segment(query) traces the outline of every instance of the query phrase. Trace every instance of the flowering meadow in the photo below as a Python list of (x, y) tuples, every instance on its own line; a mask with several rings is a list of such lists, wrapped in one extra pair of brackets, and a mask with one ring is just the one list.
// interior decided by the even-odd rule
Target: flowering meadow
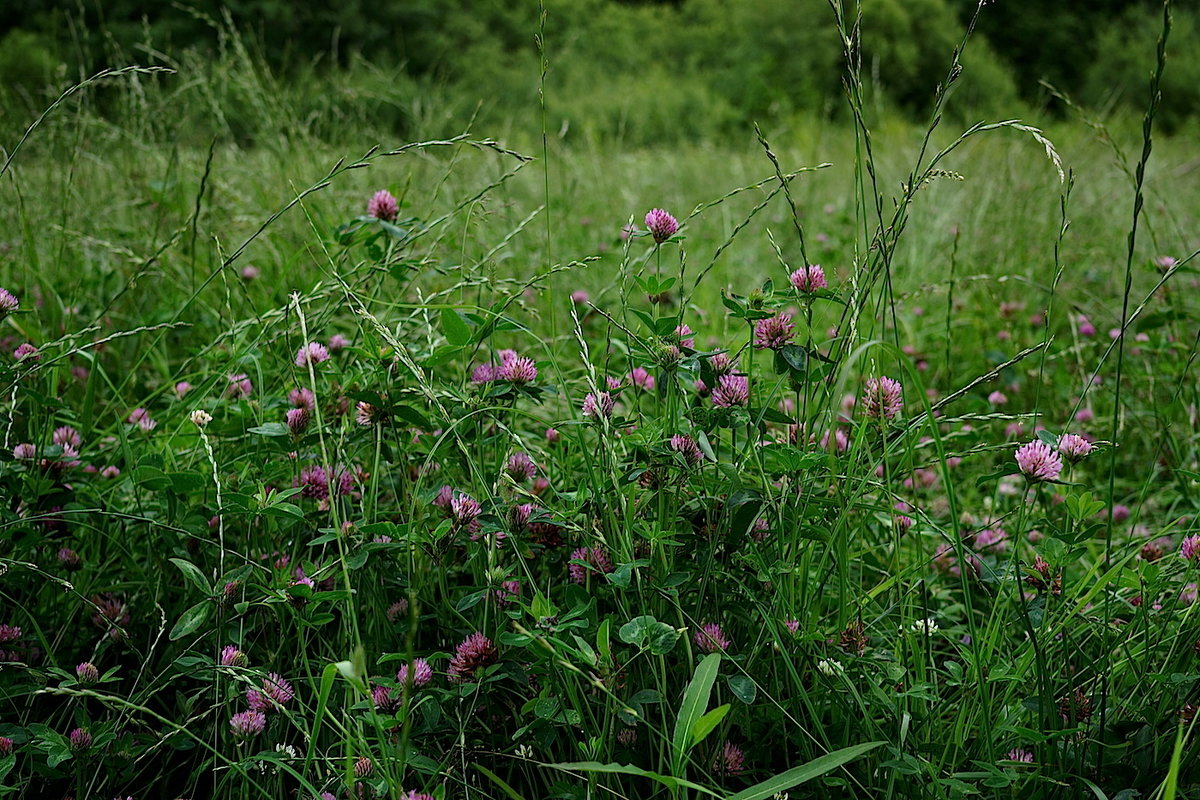
[[(380, 147), (334, 147), (285, 129), (276, 143), (179, 145), (161, 112), (205, 82), (161, 92), (152, 70), (123, 69), (71, 91), (0, 156), (0, 796), (19, 798), (390, 798), (394, 800), (671, 798), (1167, 798), (1200, 796), (1200, 578), (1196, 262), (1200, 213), (1193, 140), (1155, 140), (1153, 101), (1139, 131), (1065, 127), (1062, 138), (1014, 119), (945, 132), (938, 119), (959, 72), (953, 55), (928, 129), (870, 129), (853, 58), (846, 87), (857, 124), (800, 132), (750, 130), (741, 149), (569, 147), (543, 139), (535, 156), (472, 132)], [(77, 99), (97, 90), (119, 94), (126, 122), (108, 123)]]

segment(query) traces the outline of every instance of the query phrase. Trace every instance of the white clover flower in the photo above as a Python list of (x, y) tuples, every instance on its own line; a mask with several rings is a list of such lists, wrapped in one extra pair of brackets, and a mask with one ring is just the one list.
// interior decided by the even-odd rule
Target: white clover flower
[[(939, 630), (939, 626), (937, 625), (936, 621), (930, 618), (916, 621), (910, 626), (908, 630), (913, 633), (929, 636), (931, 636)], [(899, 632), (904, 633), (905, 629), (901, 627)]]
[(827, 676), (832, 677), (840, 675), (844, 673), (844, 666), (838, 661), (830, 659), (823, 659), (818, 662), (817, 667), (820, 672)]
[(193, 423), (198, 427), (202, 428), (212, 421), (212, 415), (201, 409), (196, 409), (191, 413), (190, 418)]

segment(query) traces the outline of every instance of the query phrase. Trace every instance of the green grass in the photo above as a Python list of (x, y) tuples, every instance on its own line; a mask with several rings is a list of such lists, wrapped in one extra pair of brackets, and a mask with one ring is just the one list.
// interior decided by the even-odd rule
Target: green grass
[[(891, 119), (870, 120), (871, 159), (861, 129), (813, 121), (761, 132), (789, 179), (787, 196), (751, 125), (731, 139), (647, 147), (555, 133), (555, 95), (548, 94), (545, 154), (528, 110), (493, 134), (453, 112), (412, 114), (404, 137), (372, 126), (353, 109), (310, 123), (285, 101), (287, 89), (245, 68), (194, 63), (174, 77), (122, 76), (106, 88), (118, 113), (95, 114), (86, 89), (54, 108), (0, 178), (0, 283), (22, 301), (0, 324), (3, 451), (0, 455), (0, 624), (20, 627), (0, 673), (0, 729), (15, 751), (0, 758), (0, 784), (17, 796), (262, 797), (425, 791), (440, 798), (761, 797), (1109, 797), (1196, 792), (1195, 743), (1180, 710), (1196, 707), (1195, 566), (1176, 555), (1197, 514), (1194, 261), (1164, 274), (1153, 258), (1192, 254), (1200, 204), (1191, 139), (1155, 139), (1127, 293), (1123, 279), (1141, 132), (1116, 120), (1111, 144), (1079, 122), (1046, 126), (1065, 180), (1033, 134), (1010, 126), (969, 137), (914, 194), (905, 193), (926, 131)], [(1013, 448), (1035, 437), (1034, 425), (1093, 434), (1099, 450), (1050, 485), (1017, 476)], [(750, 408), (723, 412), (696, 394), (695, 379), (712, 383), (710, 354), (726, 348), (749, 378)], [(296, 688), (262, 733), (237, 742), (228, 723), (271, 671)], [(747, 347), (752, 319), (796, 305), (797, 349), (779, 355)], [(510, 348), (538, 362), (531, 386), (471, 385), (471, 369)], [(842, 404), (880, 374), (904, 383), (904, 412), (883, 422)], [(623, 388), (613, 421), (582, 416), (583, 398), (639, 366), (657, 379), (654, 392)], [(328, 501), (286, 491), (313, 465), (354, 474), (352, 492)], [(499, 657), (459, 683), (448, 679), (456, 646), (477, 630), (493, 640)], [(482, 503), (480, 540), (433, 502), (444, 485)], [(667, 244), (619, 233), (660, 206), (685, 223)], [(823, 264), (832, 291), (808, 303), (789, 290), (787, 271), (802, 264)], [(314, 368), (294, 364), (298, 347), (340, 333), (352, 345)], [(306, 430), (293, 436), (282, 423), (297, 387), (317, 397)], [(360, 218), (380, 187), (401, 199), (395, 228)], [(433, 665), (433, 682), (409, 693), (394, 678), (397, 667), (419, 656)], [(546, 487), (508, 477), (504, 464), (514, 452), (529, 452)], [(718, 622), (733, 644), (706, 658), (696, 631)], [(706, 457), (690, 468), (668, 443), (683, 432), (699, 441)], [(64, 424), (81, 434), (77, 467), (51, 437)], [(847, 438), (844, 453), (806, 441), (837, 426)], [(513, 506), (543, 507), (542, 528), (513, 523)], [(578, 547), (603, 550), (609, 573), (571, 559)], [(728, 742), (745, 752), (744, 770), (716, 769)], [(390, 687), (397, 707), (372, 711), (370, 688)], [(1122, 357), (1107, 335), (1136, 312)], [(130, 617), (92, 618), (107, 598), (125, 603)], [(359, 400), (385, 412), (375, 425), (355, 424)], [(927, 156), (957, 141), (947, 123), (935, 132)], [(437, 89), (414, 88), (411, 108), (436, 106)], [(65, 737), (77, 727), (92, 733), (91, 747), (71, 750)], [(248, 375), (252, 396), (228, 396), (232, 374)], [(229, 644), (247, 653), (249, 665), (217, 663)], [(9, 357), (23, 341), (39, 347), (41, 362)], [(148, 432), (126, 420), (144, 407), (158, 423)], [(85, 660), (105, 677), (95, 685), (75, 678)], [(697, 334), (675, 363), (681, 321)], [(1110, 530), (1103, 513), (1119, 505), (1131, 514)], [(1031, 751), (1033, 764), (1007, 762), (1013, 748)], [(35, 444), (39, 459), (16, 457), (18, 443)], [(978, 534), (1005, 530), (1003, 550)], [(77, 571), (57, 553), (77, 551)]]

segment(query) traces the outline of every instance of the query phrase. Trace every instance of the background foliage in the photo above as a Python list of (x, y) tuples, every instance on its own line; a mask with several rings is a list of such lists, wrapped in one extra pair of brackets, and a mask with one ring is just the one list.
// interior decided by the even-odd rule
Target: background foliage
[[(126, 0), (15, 0), (0, 7), (0, 85), (5, 96), (2, 122), (10, 127), (44, 105), (45, 98), (107, 63), (176, 64), (194, 56), (230, 58), (236, 30), (261, 68), (289, 86), (304, 85), (309, 75), (339, 73), (346, 97), (321, 97), (321, 91), (295, 93), (309, 114), (323, 114), (344, 103), (369, 102), (371, 118), (398, 129), (411, 125), (413, 113), (379, 91), (398, 86), (411, 99), (418, 84), (444, 86), (465, 114), (492, 123), (514, 108), (535, 108), (539, 58), (535, 41), (542, 7), (531, 0), (423, 0), (385, 5), (356, 0), (297, 4), (272, 0), (200, 0), (173, 4)], [(615, 0), (548, 0), (544, 34), (553, 54), (547, 83), (557, 91), (556, 121), (584, 136), (605, 135), (636, 142), (722, 137), (746, 121), (845, 115), (841, 103), (841, 48), (826, 0), (683, 0), (679, 2), (634, 2)], [(1021, 107), (1016, 101), (1061, 112), (1042, 80), (1089, 106), (1120, 109), (1142, 107), (1147, 66), (1138, 59), (1157, 29), (1158, 4), (1147, 0), (1079, 1), (1002, 0), (985, 7), (967, 55), (955, 113), (967, 119)], [(928, 105), (945, 57), (960, 41), (976, 6), (968, 0), (877, 0), (865, 5), (863, 67), (873, 106), (919, 118)], [(1195, 113), (1200, 57), (1180, 34), (1169, 52), (1174, 67), (1159, 124), (1178, 129)], [(1181, 35), (1196, 29), (1196, 10), (1176, 10)]]
[[(1200, 603), (1200, 450), (1195, 373), (1200, 204), (1194, 138), (1140, 125), (1157, 26), (1140, 4), (1057, 22), (1077, 61), (1053, 70), (1055, 28), (1020, 57), (1001, 39), (1045, 10), (1028, 4), (991, 4), (943, 114), (930, 108), (971, 8), (934, 0), (869, 2), (860, 69), (846, 70), (829, 7), (819, 2), (554, 3), (543, 20), (536, 3), (273, 6), (122, 8), (120, 3), (5, 5), (21, 27), (2, 33), (8, 102), (1, 106), (0, 303), (0, 797), (538, 799), (726, 797), (1110, 798), (1200, 795)], [(1092, 436), (1098, 450), (1048, 484), (1022, 479), (1013, 451), (1070, 431)], [(1187, 133), (1196, 17), (1178, 12), (1159, 116)], [(748, 407), (719, 406), (712, 395), (720, 350), (737, 360)], [(872, 416), (866, 381), (884, 375), (903, 383), (897, 418)], [(24, 129), (77, 75), (132, 62), (155, 65), (90, 82)], [(1053, 117), (1035, 78), (1046, 75), (1095, 127)], [(652, 207), (674, 211), (682, 227), (662, 244), (638, 229)], [(519, 353), (538, 374), (518, 386), (486, 372)], [(802, 297), (791, 269), (822, 263), (829, 289)], [(757, 345), (762, 318), (794, 327), (790, 346)], [(585, 411), (607, 387), (616, 410), (610, 420)], [(422, 687), (399, 677), (417, 658), (431, 669)], [(395, 193), (395, 212), (378, 216), (380, 189)], [(540, 32), (548, 59), (542, 115)], [(256, 733), (243, 714), (265, 708)]]

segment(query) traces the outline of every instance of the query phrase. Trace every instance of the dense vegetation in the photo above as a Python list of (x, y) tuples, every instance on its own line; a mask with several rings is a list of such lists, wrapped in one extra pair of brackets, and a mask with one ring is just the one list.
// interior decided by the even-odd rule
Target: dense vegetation
[[(778, 3), (552, 4), (545, 25), (549, 74), (541, 85), (537, 11), (448, 4), (294, 9), (297, 27), (237, 25), (283, 12), (237, 4), (234, 27), (169, 10), (148, 19), (144, 64), (86, 83), (41, 114), (36, 88), (6, 110), (0, 190), (0, 796), (64, 798), (563, 798), (1169, 798), (1199, 793), (1200, 559), (1196, 265), (1200, 211), (1193, 138), (1157, 134), (1179, 73), (1155, 54), (1164, 19), (1112, 30), (1133, 42), (1112, 74), (1139, 73), (1145, 126), (1094, 108), (1040, 128), (1010, 119), (1026, 80), (975, 39), (955, 69), (963, 22), (939, 3), (876, 4), (861, 30), (895, 59), (844, 63), (837, 38), (857, 35), (823, 3), (800, 25)], [(135, 54), (118, 1), (75, 38), (92, 67), (121, 65)], [(34, 48), (59, 11), (14, 5)], [(412, 36), (383, 58), (378, 31), (402, 12)], [(769, 59), (793, 49), (835, 74)], [(995, 102), (1004, 121), (957, 128)], [(330, 21), (344, 26), (336, 56), (323, 45)], [(1010, 93), (972, 95), (979, 73)], [(700, 78), (680, 80), (691, 56), (707, 65)], [(1195, 22), (1179, 13), (1168, 44)], [(309, 51), (341, 66), (303, 65)]]
[[(215, 0), (148, 4), (139, 0), (12, 0), (0, 9), (0, 84), (8, 96), (0, 123), (13, 128), (64, 87), (108, 64), (191, 66), (196, 58), (232, 58), (243, 41), (259, 70), (272, 72), (285, 85), (305, 85), (294, 97), (311, 113), (369, 98), (373, 120), (412, 130), (410, 99), (419, 85), (445, 86), (466, 113), (481, 102), (479, 121), (493, 126), (509, 117), (513, 108), (534, 108), (541, 65), (537, 37), (549, 44), (553, 115), (577, 136), (598, 136), (638, 144), (737, 135), (751, 118), (764, 123), (846, 116), (841, 94), (844, 55), (827, 0), (678, 0), (674, 2), (623, 2), (619, 0), (522, 0), (419, 0), (394, 4)], [(1153, 0), (1005, 0), (984, 6), (950, 113), (968, 121), (1028, 107), (1065, 113), (1042, 81), (1091, 108), (1141, 111), (1148, 69), (1143, 54), (1153, 49), (1161, 13)], [(923, 122), (946, 59), (978, 11), (968, 0), (878, 0), (865, 5), (860, 56), (868, 114), (888, 109)], [(1160, 126), (1177, 130), (1200, 109), (1200, 55), (1189, 44), (1200, 31), (1197, 9), (1179, 8)], [(540, 131), (540, 120), (532, 113), (520, 122), (528, 130)], [(329, 85), (344, 85), (343, 97), (329, 97)], [(856, 12), (851, 3), (844, 11), (849, 23)]]

